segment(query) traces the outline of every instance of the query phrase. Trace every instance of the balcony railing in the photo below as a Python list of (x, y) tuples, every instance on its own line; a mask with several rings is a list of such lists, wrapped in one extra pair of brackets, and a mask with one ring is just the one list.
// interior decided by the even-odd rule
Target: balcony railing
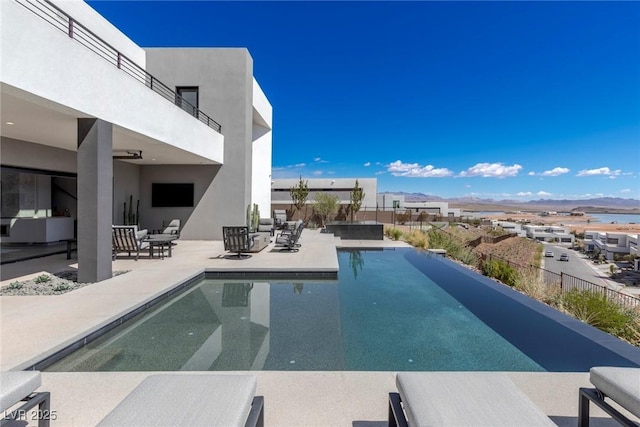
[(13, 0), (56, 28), (101, 57), (119, 69), (135, 79), (178, 107), (221, 134), (221, 125), (206, 114), (185, 100), (181, 96), (103, 40), (56, 6), (47, 0)]

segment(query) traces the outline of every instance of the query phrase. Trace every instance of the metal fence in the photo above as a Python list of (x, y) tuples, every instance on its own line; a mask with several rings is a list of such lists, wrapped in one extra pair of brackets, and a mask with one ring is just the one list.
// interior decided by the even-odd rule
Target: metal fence
[(13, 0), (73, 39), (122, 71), (135, 79), (197, 119), (218, 132), (221, 132), (221, 125), (196, 107), (189, 103), (181, 96), (124, 55), (73, 18), (47, 0)]
[(607, 299), (629, 309), (640, 309), (640, 299), (633, 296), (622, 293), (604, 286), (564, 273), (559, 274), (533, 265), (528, 266), (523, 266), (502, 258), (488, 254), (481, 254), (480, 259), (484, 261), (498, 260), (507, 264), (519, 271), (526, 269), (536, 269), (544, 285), (551, 288), (559, 289), (562, 293), (566, 293), (576, 289), (580, 291), (587, 291), (602, 295)]

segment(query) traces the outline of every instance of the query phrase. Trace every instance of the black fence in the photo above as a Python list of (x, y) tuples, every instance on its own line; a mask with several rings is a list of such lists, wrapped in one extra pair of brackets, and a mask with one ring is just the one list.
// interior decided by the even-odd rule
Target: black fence
[(640, 299), (636, 297), (622, 293), (604, 286), (564, 273), (557, 273), (532, 265), (526, 267), (502, 258), (485, 254), (480, 257), (482, 261), (498, 260), (507, 264), (519, 271), (526, 269), (533, 269), (537, 270), (544, 285), (554, 289), (559, 289), (562, 293), (566, 293), (576, 289), (580, 291), (588, 291), (602, 295), (608, 300), (613, 301), (626, 308), (638, 310), (640, 307)]

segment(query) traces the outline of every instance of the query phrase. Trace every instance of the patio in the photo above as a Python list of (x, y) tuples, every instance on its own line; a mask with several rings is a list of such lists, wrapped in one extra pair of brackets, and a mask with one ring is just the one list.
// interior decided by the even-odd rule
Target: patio
[[(403, 246), (407, 244), (391, 241), (345, 241), (315, 230), (304, 230), (301, 240), (303, 245), (298, 253), (281, 252), (271, 244), (265, 249), (247, 259), (239, 260), (228, 257), (220, 241), (179, 241), (170, 259), (117, 259), (113, 264), (113, 270), (132, 270), (128, 273), (59, 296), (32, 296), (0, 297), (1, 338), (0, 363), (2, 370), (23, 369), (103, 325), (171, 288), (177, 283), (197, 275), (206, 268), (222, 271), (251, 271), (282, 270), (304, 272), (335, 272), (338, 267), (336, 246), (362, 247)], [(386, 425), (387, 411), (387, 393), (395, 390), (395, 372), (295, 372), (251, 371), (258, 379), (258, 393), (265, 396), (265, 424), (277, 426), (354, 426), (369, 427)], [(131, 372), (51, 373), (45, 372), (41, 389), (50, 391), (57, 418), (52, 426), (81, 426), (94, 425), (152, 372)], [(508, 376), (559, 426), (576, 426), (578, 410), (578, 387), (589, 386), (588, 373), (534, 373), (512, 372)], [(2, 286), (21, 277), (69, 269), (71, 264), (63, 254), (2, 266)], [(598, 409), (592, 407), (592, 426), (611, 426), (617, 425)]]

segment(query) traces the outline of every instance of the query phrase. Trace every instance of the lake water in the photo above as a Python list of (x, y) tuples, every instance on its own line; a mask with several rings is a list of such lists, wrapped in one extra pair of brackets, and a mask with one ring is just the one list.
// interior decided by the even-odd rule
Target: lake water
[(600, 214), (592, 213), (588, 215), (598, 222), (601, 223), (610, 223), (614, 221), (619, 224), (640, 223), (640, 215), (636, 214)]

